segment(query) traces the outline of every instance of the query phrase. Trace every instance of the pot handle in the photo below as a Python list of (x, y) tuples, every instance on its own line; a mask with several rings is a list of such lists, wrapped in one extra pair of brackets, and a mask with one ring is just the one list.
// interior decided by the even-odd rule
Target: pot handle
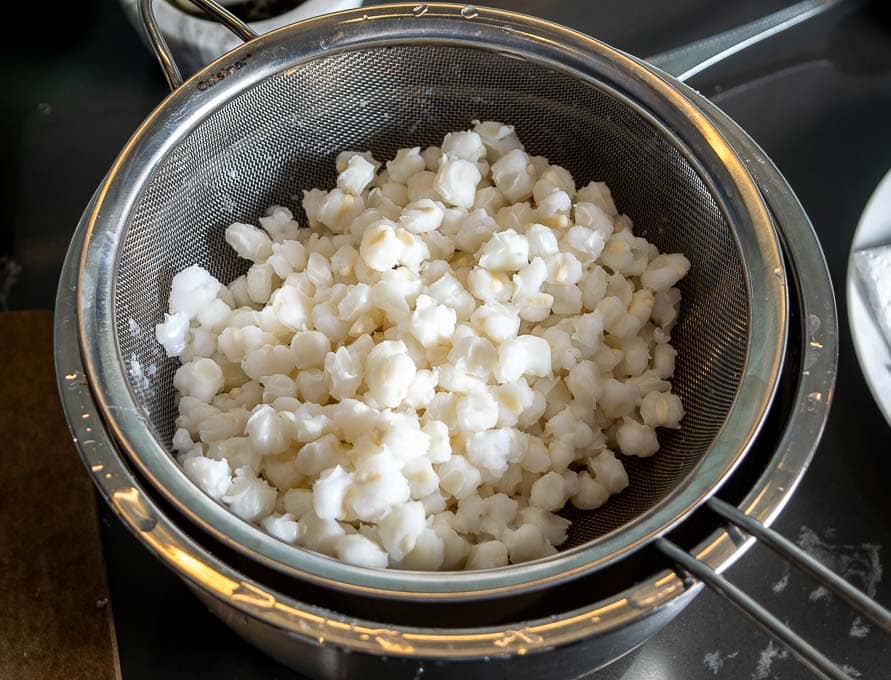
[[(849, 676), (822, 653), (788, 627), (755, 600), (705, 564), (666, 538), (658, 538), (655, 543), (656, 548), (683, 569), (702, 581), (717, 594), (723, 598), (785, 646), (818, 677), (833, 680), (852, 680)], [(891, 613), (781, 535), (735, 507), (713, 496), (707, 503), (710, 509), (752, 536), (842, 598), (858, 613), (871, 620), (887, 633), (891, 633)]]
[[(153, 4), (154, 0), (139, 0), (138, 7), (138, 14), (149, 43), (159, 62), (169, 86), (172, 91), (177, 89), (184, 82), (181, 72), (160, 30), (154, 13)], [(232, 13), (213, 0), (190, 0), (210, 19), (218, 21), (222, 25), (244, 41), (249, 41), (257, 37), (257, 33)]]
[(840, 4), (847, 3), (852, 7), (860, 3), (849, 0), (805, 0), (764, 17), (715, 35), (648, 57), (646, 61), (682, 81), (686, 81), (699, 73), (737, 53), (768, 38), (785, 31), (811, 18), (818, 16)]

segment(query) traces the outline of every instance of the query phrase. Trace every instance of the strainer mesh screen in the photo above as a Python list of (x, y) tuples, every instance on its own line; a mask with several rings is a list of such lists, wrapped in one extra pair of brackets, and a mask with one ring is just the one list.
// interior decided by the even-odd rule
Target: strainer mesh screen
[(247, 270), (224, 243), (223, 230), (233, 221), (254, 222), (274, 202), (298, 211), (301, 189), (333, 187), (335, 155), (345, 149), (371, 149), (378, 159), (390, 158), (400, 146), (439, 144), (445, 132), (469, 128), (472, 119), (495, 119), (514, 124), (527, 149), (571, 170), (579, 186), (596, 179), (608, 182), (619, 209), (633, 219), (636, 231), (665, 251), (684, 251), (693, 266), (683, 285), (682, 319), (672, 338), (679, 355), (674, 385), (688, 412), (680, 431), (660, 431), (661, 452), (647, 460), (625, 459), (631, 487), (595, 512), (568, 511), (574, 523), (566, 547), (577, 545), (623, 525), (664, 498), (693, 468), (709, 448), (734, 399), (746, 355), (748, 310), (742, 265), (728, 224), (700, 178), (670, 143), (634, 111), (600, 89), (543, 66), (482, 50), (431, 45), (382, 48), (332, 55), (269, 78), (223, 106), (200, 125), (160, 164), (135, 207), (122, 251), (115, 294), (118, 344), (131, 376), (131, 385), (158, 439), (169, 445), (176, 408), (172, 377), (176, 366), (154, 341), (153, 326), (163, 318), (172, 275), (191, 264), (199, 263), (225, 283)]

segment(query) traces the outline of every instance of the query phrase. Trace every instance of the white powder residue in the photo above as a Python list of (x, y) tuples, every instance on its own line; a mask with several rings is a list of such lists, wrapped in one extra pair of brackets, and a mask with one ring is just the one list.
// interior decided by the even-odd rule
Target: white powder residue
[(136, 389), (142, 391), (146, 396), (150, 397), (154, 394), (151, 385), (150, 376), (154, 375), (158, 369), (152, 365), (145, 371), (134, 353), (131, 353), (129, 364), (129, 374)]
[[(869, 543), (857, 545), (833, 544), (821, 539), (816, 532), (806, 526), (802, 526), (799, 533), (798, 544), (804, 551), (860, 589), (869, 597), (874, 598), (882, 578), (883, 572), (879, 554), (881, 546)], [(852, 623), (848, 635), (860, 639), (865, 638), (871, 629), (857, 616)], [(819, 586), (808, 595), (811, 602), (829, 598), (830, 594), (825, 587)]]
[(754, 680), (765, 680), (769, 677), (773, 665), (776, 660), (782, 660), (788, 658), (788, 651), (779, 647), (771, 640), (766, 647), (760, 653), (758, 662), (755, 670), (750, 677)]
[(707, 669), (711, 671), (713, 675), (717, 675), (720, 670), (723, 666), (724, 662), (721, 656), (718, 650), (704, 654), (703, 663)]
[(823, 586), (818, 586), (810, 592), (808, 597), (809, 601), (814, 602), (821, 600), (828, 600), (830, 596), (829, 590)]
[(713, 675), (717, 675), (724, 665), (726, 660), (734, 659), (738, 656), (739, 652), (735, 651), (722, 656), (719, 650), (714, 650), (716, 651), (706, 653), (703, 658), (703, 664)]
[(788, 567), (785, 572), (781, 578), (776, 582), (772, 586), (772, 590), (774, 594), (779, 594), (785, 590), (788, 585), (790, 576), (790, 572)]
[(154, 376), (157, 372), (157, 367), (154, 363), (145, 368), (145, 375), (150, 378)]
[(869, 626), (864, 623), (861, 617), (857, 616), (854, 620), (851, 625), (849, 632), (849, 636), (861, 639), (866, 637), (870, 630)]
[(862, 677), (862, 673), (858, 670), (852, 666), (845, 664), (839, 666), (842, 671), (848, 675), (853, 678), (858, 678)]
[(128, 323), (129, 331), (132, 337), (138, 336), (141, 332), (141, 327), (133, 318), (129, 318)]

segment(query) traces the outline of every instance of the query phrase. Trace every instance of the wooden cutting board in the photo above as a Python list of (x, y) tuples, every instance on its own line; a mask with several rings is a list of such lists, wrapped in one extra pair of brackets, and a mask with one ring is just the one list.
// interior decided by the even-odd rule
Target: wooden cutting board
[(120, 677), (93, 487), (74, 446), (65, 423), (57, 393), (53, 364), (51, 312), (0, 312), (1, 363), (3, 382), (0, 391), (0, 608), (0, 678), (20, 680), (113, 680)]

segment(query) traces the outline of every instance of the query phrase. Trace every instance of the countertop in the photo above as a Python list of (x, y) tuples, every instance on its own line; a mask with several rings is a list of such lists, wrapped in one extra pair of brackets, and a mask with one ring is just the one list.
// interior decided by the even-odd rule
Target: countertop
[[(840, 357), (837, 387), (827, 429), (805, 480), (775, 526), (889, 607), (891, 588), (881, 575), (891, 564), (891, 431), (870, 397), (851, 344), (843, 292), (849, 246), (860, 213), (874, 187), (891, 166), (891, 14), (875, 3), (810, 21), (694, 79), (691, 84), (712, 99), (754, 137), (788, 179), (811, 218), (822, 243), (838, 296)], [(0, 241), (0, 309), (51, 309), (64, 251), (84, 206), (127, 137), (167, 92), (159, 69), (114, 1), (52, 4), (53, 19), (19, 19), (0, 53), (6, 83), (0, 94), (0, 201), (5, 208)], [(123, 680), (199, 678), (280, 679), (299, 678), (241, 641), (210, 614), (132, 538), (104, 506), (99, 508)], [(743, 678), (809, 678), (801, 666), (712, 593), (705, 592), (670, 625), (635, 652), (592, 677), (608, 680)], [(515, 0), (487, 4), (530, 13), (571, 26), (629, 52), (643, 56), (678, 46), (766, 14), (792, 3), (767, 0), (727, 3), (704, 0), (652, 3), (643, 0), (563, 1)], [(788, 568), (765, 549), (756, 547), (728, 572), (729, 577), (806, 636), (856, 678), (891, 677), (891, 640), (861, 621), (802, 574)]]

